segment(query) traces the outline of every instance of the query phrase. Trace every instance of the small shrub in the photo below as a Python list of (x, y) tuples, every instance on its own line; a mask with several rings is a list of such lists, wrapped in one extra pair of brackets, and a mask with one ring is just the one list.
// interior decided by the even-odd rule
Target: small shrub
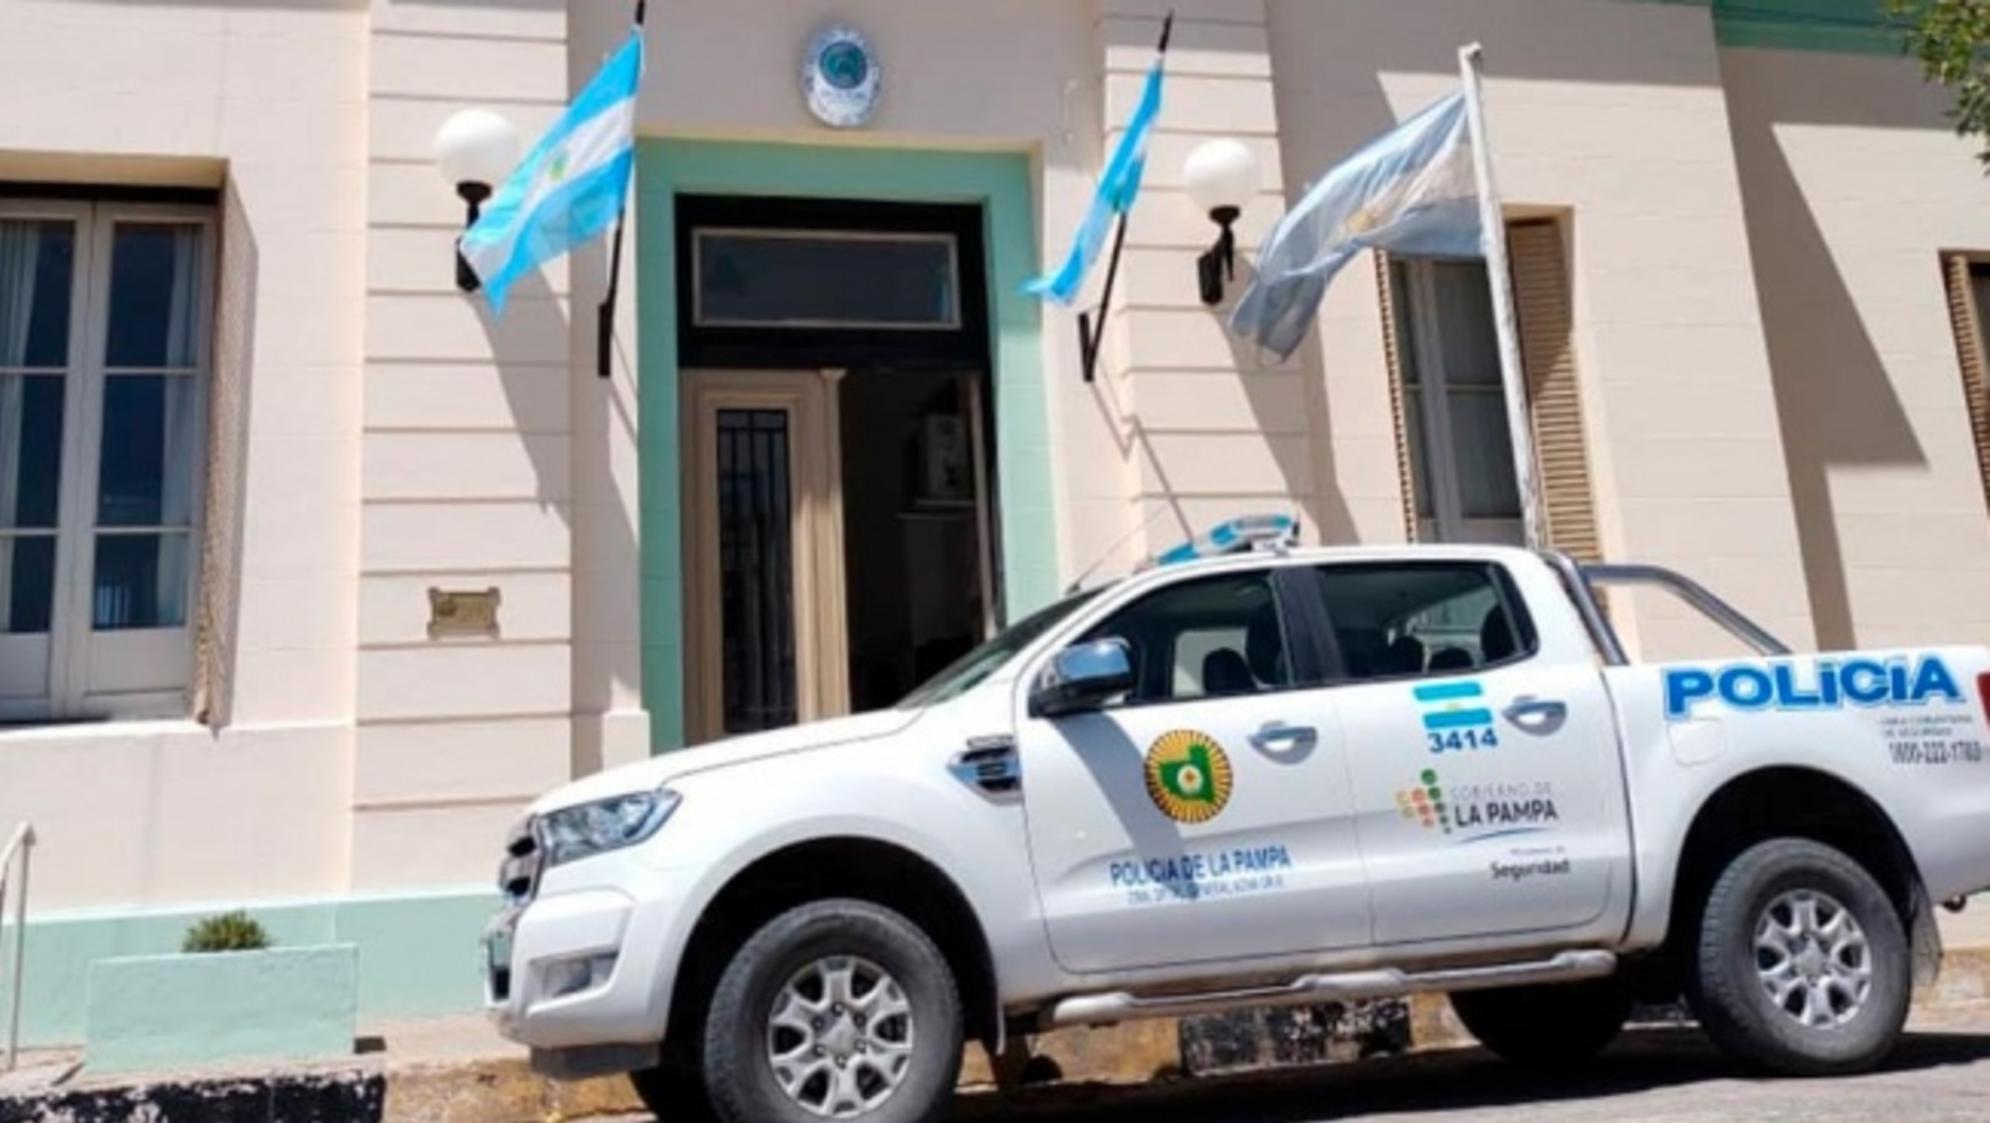
[(182, 950), (187, 953), (203, 953), (262, 950), (271, 946), (271, 938), (263, 926), (244, 911), (237, 911), (204, 918), (191, 927), (184, 938)]

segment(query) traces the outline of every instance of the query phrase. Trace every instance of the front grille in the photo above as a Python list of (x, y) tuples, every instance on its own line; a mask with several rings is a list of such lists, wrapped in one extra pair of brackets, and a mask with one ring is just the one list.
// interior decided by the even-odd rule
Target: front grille
[(513, 828), (507, 840), (505, 858), (500, 867), (498, 884), (508, 906), (520, 906), (530, 901), (536, 893), (543, 856), (537, 842), (533, 821), (529, 816)]

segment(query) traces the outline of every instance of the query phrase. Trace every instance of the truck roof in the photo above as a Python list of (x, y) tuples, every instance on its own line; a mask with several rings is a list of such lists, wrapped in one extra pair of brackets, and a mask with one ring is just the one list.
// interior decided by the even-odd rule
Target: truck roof
[(1494, 561), (1516, 563), (1536, 556), (1533, 552), (1517, 546), (1452, 544), (1411, 544), (1385, 545), (1305, 546), (1264, 545), (1242, 548), (1230, 552), (1171, 561), (1149, 559), (1131, 572), (1112, 575), (1071, 587), (1071, 592), (1108, 587), (1132, 579), (1162, 572), (1173, 573), (1247, 568), (1274, 560), (1288, 560), (1294, 564), (1308, 563), (1416, 561)]

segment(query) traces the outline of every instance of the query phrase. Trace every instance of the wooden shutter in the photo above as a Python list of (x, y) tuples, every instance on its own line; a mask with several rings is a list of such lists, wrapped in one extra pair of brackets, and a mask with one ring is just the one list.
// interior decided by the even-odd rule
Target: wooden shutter
[(1543, 503), (1548, 543), (1580, 561), (1600, 561), (1602, 552), (1586, 443), (1578, 374), (1574, 357), (1571, 289), (1560, 225), (1551, 219), (1509, 223), (1508, 236), (1515, 301)]
[(246, 456), (251, 336), (249, 311), (253, 306), (254, 240), (231, 191), (217, 223), (219, 265), (208, 390), (204, 512), (202, 521), (198, 583), (192, 618), (194, 653), (190, 699), (193, 718), (215, 729), (227, 725), (230, 718), (240, 576), (239, 560)]
[(1965, 399), (1974, 440), (1980, 478), (1986, 497), (1990, 501), (1990, 377), (1987, 373), (1981, 309), (1976, 304), (1972, 261), (1960, 255), (1951, 255), (1944, 262), (1951, 320), (1954, 332)]
[(1375, 261), (1383, 324), (1384, 352), (1399, 478), (1405, 542), (1416, 543), (1419, 539), (1416, 486), (1407, 425), (1403, 350), (1407, 345), (1404, 336), (1404, 326), (1400, 321), (1400, 298), (1395, 289), (1393, 272), (1388, 255), (1376, 250), (1372, 255)]

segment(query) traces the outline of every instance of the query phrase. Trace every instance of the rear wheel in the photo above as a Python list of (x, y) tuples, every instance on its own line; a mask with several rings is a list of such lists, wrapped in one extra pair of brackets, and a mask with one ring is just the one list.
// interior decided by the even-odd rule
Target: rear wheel
[(1706, 1031), (1723, 1050), (1762, 1067), (1790, 1075), (1820, 1075), (1862, 1071), (1879, 1063), (1896, 1044), (1907, 1015), (1911, 994), (1912, 963), (1901, 920), (1880, 884), (1861, 866), (1842, 852), (1810, 840), (1780, 839), (1757, 844), (1734, 859), (1716, 881), (1702, 916), (1687, 996)]
[(801, 906), (770, 921), (744, 945), (722, 975), (705, 1024), (703, 1075), (715, 1109), (729, 1123), (809, 1123), (824, 1119), (849, 1119), (877, 1123), (927, 1123), (947, 1106), (959, 1072), (963, 1032), (955, 980), (941, 952), (920, 929), (898, 913), (867, 902), (832, 899)]
[(1455, 993), (1449, 999), (1461, 1022), (1483, 1046), (1505, 1059), (1529, 1065), (1553, 1065), (1585, 1060), (1605, 1048), (1621, 1031), (1632, 1005), (1631, 989), (1620, 979), (1614, 977), (1579, 983), (1505, 988)]

